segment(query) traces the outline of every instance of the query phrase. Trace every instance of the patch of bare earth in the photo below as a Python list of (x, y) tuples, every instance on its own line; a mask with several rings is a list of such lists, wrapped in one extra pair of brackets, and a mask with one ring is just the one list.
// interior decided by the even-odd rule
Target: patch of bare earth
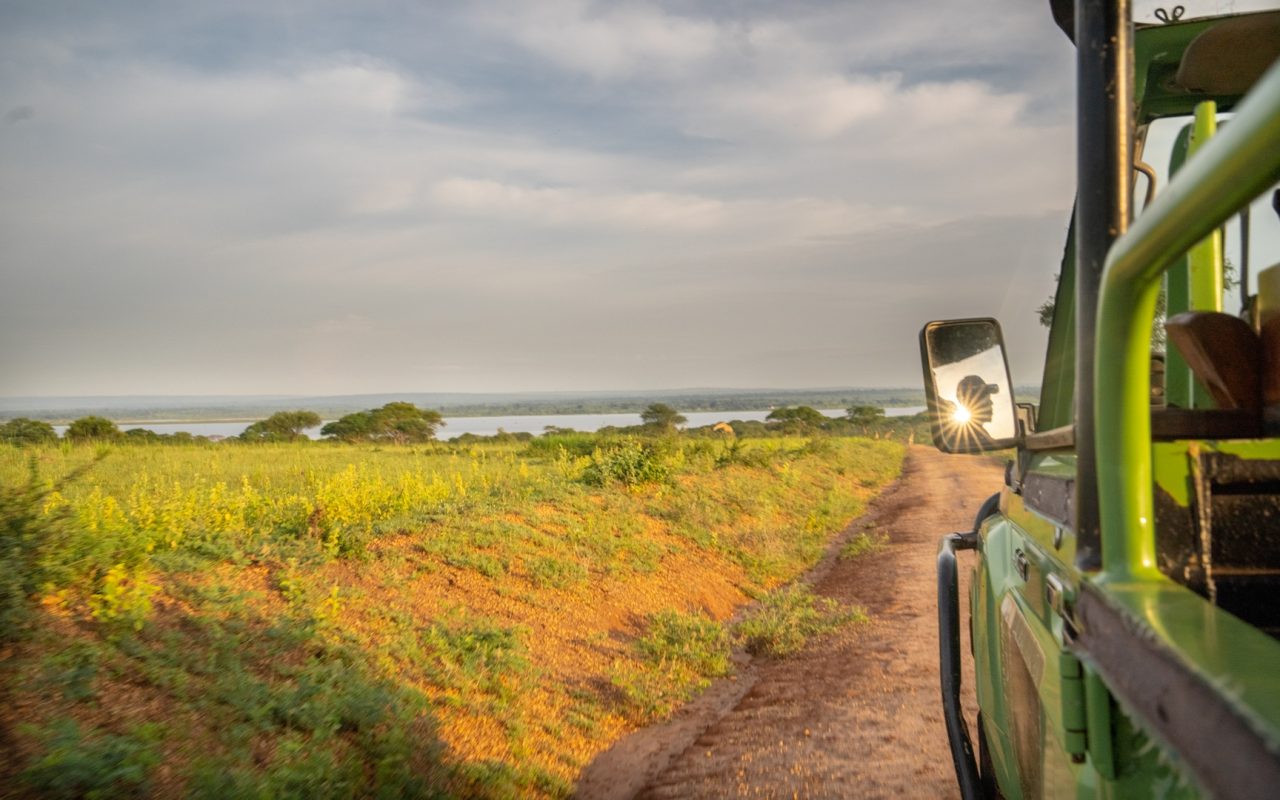
[[(976, 508), (1000, 486), (1000, 469), (991, 459), (942, 455), (929, 447), (911, 447), (900, 480), (882, 495), (844, 537), (869, 530), (888, 539), (885, 547), (850, 561), (829, 556), (810, 576), (817, 594), (866, 609), (871, 620), (811, 643), (801, 652), (784, 660), (742, 659), (736, 677), (721, 681), (667, 722), (635, 732), (596, 759), (582, 774), (576, 796), (589, 800), (633, 798), (744, 797), (944, 797), (958, 796), (940, 705), (936, 619), (935, 559), (938, 537), (947, 532), (970, 529)], [(972, 674), (965, 675), (969, 719), (976, 717)], [(967, 606), (967, 566), (962, 564), (961, 604)]]

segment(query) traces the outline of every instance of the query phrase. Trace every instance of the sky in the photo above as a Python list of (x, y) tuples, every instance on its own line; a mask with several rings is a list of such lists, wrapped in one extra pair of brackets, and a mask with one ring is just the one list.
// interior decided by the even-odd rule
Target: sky
[(1046, 337), (1034, 311), (1052, 292), (1073, 196), (1073, 49), (1042, 3), (1023, 0), (582, 2), (178, 2), (3, 2), (0, 14), (0, 395), (277, 394), (461, 391), (619, 390), (700, 387), (916, 386), (920, 381), (917, 332), (928, 319), (994, 315), (1002, 322), (1016, 383), (1038, 383)]

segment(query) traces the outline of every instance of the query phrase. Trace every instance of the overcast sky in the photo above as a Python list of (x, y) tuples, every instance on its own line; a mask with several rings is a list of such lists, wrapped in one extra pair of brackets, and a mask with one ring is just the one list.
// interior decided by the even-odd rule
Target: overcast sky
[(1034, 310), (1052, 291), (1073, 195), (1073, 50), (1040, 1), (981, 0), (600, 3), (572, 2), (224, 2), (4, 3), (0, 10), (0, 394), (352, 393), (709, 387), (912, 386), (920, 382), (916, 333), (928, 319), (983, 315), (1001, 318), (1017, 382), (1038, 382), (1045, 339)]

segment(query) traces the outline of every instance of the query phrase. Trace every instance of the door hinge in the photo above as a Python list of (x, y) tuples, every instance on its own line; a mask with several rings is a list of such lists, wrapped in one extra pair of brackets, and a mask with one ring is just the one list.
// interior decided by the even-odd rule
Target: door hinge
[(1063, 651), (1059, 653), (1060, 696), (1062, 705), (1061, 714), (1063, 729), (1063, 745), (1075, 763), (1082, 763), (1085, 759), (1088, 743), (1087, 736), (1087, 719), (1083, 668), (1078, 658), (1071, 653)]

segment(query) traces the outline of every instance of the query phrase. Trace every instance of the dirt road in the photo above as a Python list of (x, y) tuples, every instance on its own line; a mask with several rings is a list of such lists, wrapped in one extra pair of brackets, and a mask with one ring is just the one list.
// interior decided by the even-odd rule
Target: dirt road
[[(902, 476), (842, 536), (842, 540), (868, 529), (889, 539), (883, 550), (849, 561), (834, 558), (835, 550), (808, 576), (818, 594), (865, 608), (872, 620), (816, 642), (799, 654), (781, 661), (741, 658), (735, 678), (720, 681), (669, 722), (637, 731), (597, 758), (584, 772), (577, 795), (587, 800), (658, 799), (698, 797), (957, 797), (939, 698), (935, 563), (937, 540), (943, 533), (969, 529), (980, 502), (1000, 487), (1001, 469), (992, 459), (943, 455), (929, 447), (915, 446), (910, 449)], [(965, 674), (970, 728), (976, 715), (971, 674)], [(962, 553), (962, 577), (973, 556)], [(962, 613), (967, 616), (966, 588), (961, 589)]]

